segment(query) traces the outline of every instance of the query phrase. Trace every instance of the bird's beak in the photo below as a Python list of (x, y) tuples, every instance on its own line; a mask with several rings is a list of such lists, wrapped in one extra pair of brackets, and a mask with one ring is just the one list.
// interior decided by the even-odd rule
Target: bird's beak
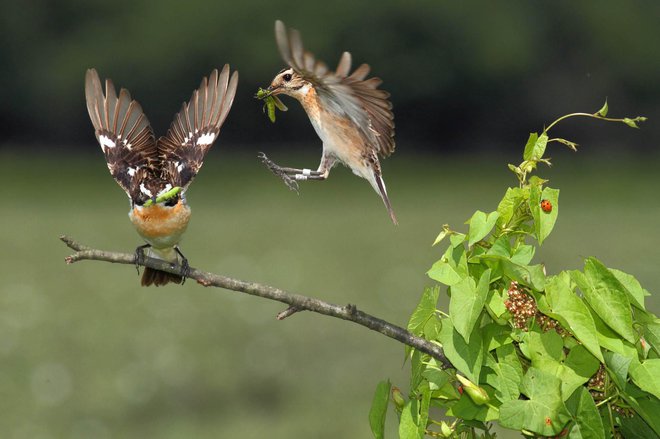
[(270, 94), (271, 95), (276, 95), (281, 93), (281, 87), (279, 86), (275, 86), (271, 85), (266, 89)]

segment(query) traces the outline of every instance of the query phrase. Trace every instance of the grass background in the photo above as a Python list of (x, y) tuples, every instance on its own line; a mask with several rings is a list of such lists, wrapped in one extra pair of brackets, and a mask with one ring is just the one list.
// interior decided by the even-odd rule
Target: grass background
[[(93, 247), (130, 252), (141, 242), (127, 219), (128, 201), (108, 174), (101, 152), (90, 146), (90, 155), (57, 155), (17, 148), (0, 153), (3, 234), (0, 258), (0, 434), (10, 438), (213, 438), (370, 437), (367, 416), (375, 383), (386, 378), (406, 390), (408, 368), (403, 363), (403, 345), (347, 322), (303, 312), (279, 323), (274, 317), (282, 305), (224, 290), (206, 289), (193, 282), (162, 288), (141, 288), (134, 267), (89, 261), (66, 266), (63, 259), (70, 252), (57, 238), (63, 233)], [(188, 194), (194, 215), (181, 247), (193, 266), (244, 279), (258, 281), (337, 303), (355, 303), (361, 309), (404, 326), (425, 285), (433, 284), (424, 274), (444, 248), (430, 246), (444, 222), (459, 230), (476, 209), (494, 211), (507, 186), (517, 184), (505, 164), (519, 161), (517, 156), (418, 155), (402, 150), (384, 164), (385, 179), (401, 226), (393, 227), (379, 198), (366, 183), (339, 167), (328, 182), (303, 184), (298, 197), (262, 167), (255, 157), (258, 147), (224, 145), (214, 148)], [(609, 266), (633, 273), (651, 293), (660, 287), (657, 182), (658, 157), (602, 156), (589, 144), (576, 154), (553, 146), (555, 168), (543, 168), (539, 174), (561, 190), (560, 215), (554, 232), (534, 258), (546, 264), (549, 273), (580, 267), (584, 258), (593, 254)], [(278, 152), (271, 158), (290, 165), (315, 166), (318, 156), (287, 157)], [(390, 409), (387, 432), (394, 438), (397, 424)], [(658, 312), (658, 295), (649, 299), (651, 309)]]

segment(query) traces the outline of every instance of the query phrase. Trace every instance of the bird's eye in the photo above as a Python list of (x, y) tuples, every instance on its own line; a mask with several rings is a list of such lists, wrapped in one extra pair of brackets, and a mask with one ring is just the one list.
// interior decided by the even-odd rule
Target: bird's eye
[(290, 81), (292, 77), (292, 75), (287, 73), (288, 74), (283, 75), (283, 80), (286, 82)]

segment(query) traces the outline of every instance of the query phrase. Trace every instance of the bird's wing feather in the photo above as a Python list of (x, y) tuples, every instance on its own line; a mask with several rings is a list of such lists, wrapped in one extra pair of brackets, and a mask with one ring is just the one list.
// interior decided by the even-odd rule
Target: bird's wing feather
[(376, 77), (366, 79), (370, 70), (369, 64), (362, 64), (351, 74), (351, 56), (349, 52), (343, 52), (335, 71), (329, 71), (324, 63), (316, 59), (312, 53), (304, 50), (300, 33), (294, 29), (287, 29), (279, 19), (275, 26), (276, 39), (280, 53), (284, 61), (299, 74), (314, 85), (325, 109), (349, 117), (359, 128), (365, 139), (378, 154), (384, 157), (388, 156), (395, 150), (394, 133), (394, 118), (388, 92), (378, 89), (382, 81)]
[(176, 115), (166, 136), (162, 137), (158, 140), (158, 153), (160, 157), (163, 177), (166, 181), (170, 181), (174, 185), (186, 188), (195, 176), (201, 167), (205, 156), (217, 138), (234, 100), (238, 79), (238, 72), (234, 72), (231, 76), (229, 66), (225, 65), (221, 72), (214, 70), (208, 78), (204, 77), (199, 88), (194, 91), (189, 102), (183, 104), (181, 110)]
[(96, 137), (103, 151), (111, 174), (122, 188), (131, 196), (143, 175), (158, 162), (156, 141), (151, 127), (138, 102), (134, 101), (126, 89), (121, 89), (118, 96), (111, 80), (105, 80), (105, 95), (96, 69), (89, 69), (86, 74), (85, 87), (86, 102), (89, 115), (95, 130)]

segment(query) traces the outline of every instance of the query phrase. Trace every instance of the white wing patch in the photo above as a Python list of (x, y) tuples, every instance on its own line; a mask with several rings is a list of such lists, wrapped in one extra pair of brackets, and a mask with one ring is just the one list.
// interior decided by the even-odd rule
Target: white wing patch
[(134, 176), (137, 170), (137, 168), (129, 167), (127, 171), (128, 175), (132, 177)]
[(144, 186), (144, 183), (141, 183), (140, 186), (140, 191), (149, 197), (153, 197), (153, 195), (151, 191)]
[(216, 137), (215, 133), (210, 132), (212, 133), (208, 133), (204, 134), (198, 139), (197, 144), (201, 146), (206, 146), (212, 144)]
[(111, 148), (115, 148), (116, 144), (112, 139), (107, 136), (103, 135), (99, 136), (99, 141), (103, 150), (105, 151), (106, 147)]

